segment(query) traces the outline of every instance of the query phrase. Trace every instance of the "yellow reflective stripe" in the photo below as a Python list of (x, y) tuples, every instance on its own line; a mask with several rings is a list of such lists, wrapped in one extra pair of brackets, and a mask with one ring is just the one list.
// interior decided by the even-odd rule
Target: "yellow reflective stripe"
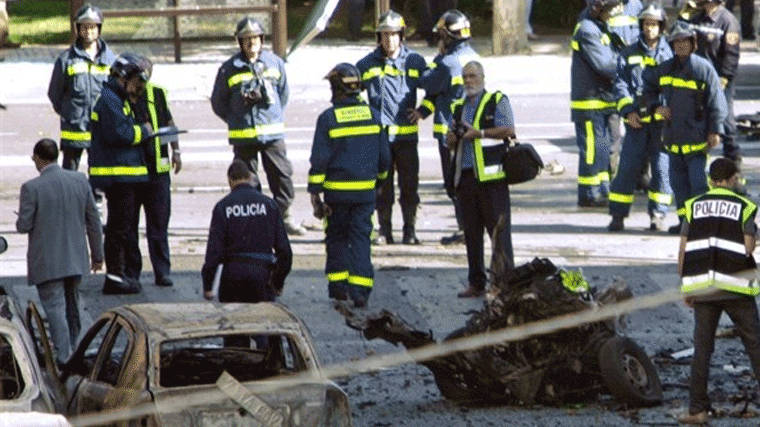
[(86, 131), (66, 131), (62, 130), (60, 134), (62, 140), (63, 139), (75, 141), (86, 141), (91, 140), (91, 133)]
[(360, 105), (358, 106), (354, 106), (338, 108), (334, 110), (335, 117), (338, 123), (342, 123), (358, 121), (364, 121), (372, 119), (372, 115), (370, 107), (367, 105)]
[(148, 172), (146, 166), (102, 166), (98, 167), (89, 167), (89, 174), (92, 176), (135, 176), (146, 175)]
[(604, 182), (609, 182), (609, 172), (602, 172), (594, 176), (578, 176), (578, 184), (591, 186), (595, 186), (600, 185)]
[(326, 174), (315, 174), (313, 175), (309, 175), (308, 179), (308, 183), (311, 184), (320, 184), (324, 183), (326, 176)]
[[(164, 89), (157, 86), (151, 83), (146, 83), (146, 89), (147, 105), (153, 129), (159, 129), (158, 116), (155, 103), (155, 91), (160, 90), (164, 91), (164, 97), (166, 100), (166, 95)], [(156, 172), (161, 173), (168, 172), (171, 168), (171, 163), (168, 158), (168, 146), (167, 149), (167, 156), (162, 156), (161, 149), (161, 138), (157, 136), (153, 138), (154, 140), (154, 145), (156, 165)]]
[(653, 58), (648, 56), (640, 55), (633, 55), (629, 57), (627, 61), (629, 65), (640, 65), (644, 67), (655, 67), (658, 65), (657, 61)]
[(607, 21), (607, 25), (611, 27), (638, 26), (638, 19), (636, 16), (626, 15), (619, 15), (611, 17)]
[(252, 128), (229, 130), (228, 134), (230, 139), (236, 139), (255, 138), (261, 135), (269, 135), (273, 134), (284, 133), (285, 129), (284, 123), (274, 123), (272, 124), (264, 124), (258, 125)]
[(463, 105), (465, 101), (464, 98), (463, 98), (455, 100), (451, 103), (450, 108), (451, 113), (453, 114), (458, 106)]
[(388, 171), (383, 171), (385, 172), (381, 172), (377, 174), (378, 179), (383, 180), (387, 179), (388, 175)]
[(355, 126), (336, 128), (330, 130), (328, 134), (332, 138), (348, 137), (357, 136), (367, 135), (380, 134), (381, 130), (380, 125), (367, 125), (363, 126)]
[(594, 133), (593, 122), (589, 120), (585, 122), (586, 144), (586, 152), (585, 161), (587, 165), (591, 165), (594, 163), (595, 153), (595, 137)]
[(430, 69), (431, 70), (436, 68), (437, 67), (437, 63), (433, 62), (432, 62), (428, 64), (428, 69)]
[(271, 78), (269, 79), (279, 80), (281, 76), (281, 74), (279, 70), (275, 68), (267, 68), (262, 74), (263, 79), (264, 78)]
[(94, 112), (91, 112), (90, 118), (92, 122), (96, 122), (99, 121), (99, 115), (97, 112), (93, 111)]
[(633, 103), (633, 98), (631, 97), (624, 97), (619, 100), (618, 99), (617, 107), (618, 111), (622, 110), (625, 106), (634, 104)]
[(571, 108), (579, 110), (600, 110), (609, 108), (613, 108), (616, 106), (615, 102), (610, 102), (597, 99), (591, 99), (587, 100), (581, 100), (571, 101)]
[(652, 191), (648, 191), (648, 199), (656, 203), (668, 205), (672, 204), (672, 195)]
[(605, 33), (601, 36), (600, 40), (603, 45), (609, 45), (611, 42), (610, 36), (606, 33)]
[(422, 102), (422, 106), (423, 106), (432, 112), (435, 111), (435, 106), (433, 102), (427, 99), (424, 99)]
[[(482, 138), (475, 138), (473, 141), (474, 149), (475, 171), (478, 181), (485, 182), (502, 179), (506, 176), (505, 172), (499, 164), (493, 171), (486, 171), (483, 149)], [(480, 130), (481, 117), (486, 105), (494, 95), (494, 93), (485, 93), (482, 97), (475, 115), (473, 119), (474, 128)], [(496, 102), (500, 101), (500, 96), (496, 95)]]
[(373, 287), (374, 279), (367, 277), (350, 275), (348, 278), (348, 283), (352, 285), (360, 286), (369, 288)]
[(632, 204), (634, 200), (634, 198), (633, 194), (626, 194), (616, 193), (610, 192), (608, 196), (609, 201), (611, 202), (615, 202), (625, 204)]
[(400, 70), (389, 64), (386, 64), (383, 70), (384, 75), (396, 76), (400, 76), (403, 75), (403, 71)]
[(333, 282), (344, 281), (348, 280), (349, 276), (349, 272), (347, 270), (345, 271), (327, 273), (326, 276), (329, 282)]
[(448, 131), (448, 125), (446, 124), (441, 123), (437, 123), (433, 125), (433, 128), (434, 134), (441, 134), (445, 135)]
[(142, 139), (142, 130), (140, 125), (133, 125), (134, 133), (134, 138), (132, 146), (133, 145), (139, 145)]
[(85, 73), (90, 74), (110, 74), (110, 66), (106, 65), (101, 65), (93, 64), (85, 62), (78, 62), (73, 64), (72, 64), (67, 67), (67, 73), (70, 77), (76, 74), (81, 74)]
[(365, 71), (362, 75), (362, 80), (365, 81), (369, 80), (373, 78), (378, 77), (382, 75), (382, 68), (380, 67), (373, 67)]
[(703, 90), (705, 87), (705, 83), (694, 80), (687, 80), (680, 78), (666, 75), (660, 77), (659, 82), (659, 86), (670, 86), (678, 88), (682, 88), (694, 90)]
[(371, 190), (375, 188), (376, 180), (368, 180), (366, 181), (324, 181), (323, 186), (324, 190), (345, 191), (360, 191)]
[(239, 84), (245, 81), (248, 81), (253, 79), (253, 73), (249, 71), (247, 72), (239, 73), (231, 76), (228, 80), (228, 87), (232, 87), (237, 84)]
[(452, 76), (451, 79), (451, 85), (462, 85), (464, 84), (463, 77), (460, 75), (456, 75), (458, 76)]
[(420, 70), (416, 69), (408, 69), (407, 72), (408, 76), (412, 78), (419, 78), (420, 74)]
[(573, 39), (570, 43), (571, 49), (575, 51), (580, 51), (580, 47), (579, 42)]
[(707, 143), (701, 143), (699, 144), (688, 144), (682, 145), (674, 144), (665, 146), (665, 151), (674, 154), (684, 154), (684, 155), (693, 153), (702, 152), (706, 151)]
[(679, 218), (681, 218), (685, 217), (686, 213), (687, 213), (685, 207), (680, 207), (682, 208), (678, 208), (676, 212)]
[(396, 125), (388, 125), (388, 131), (389, 135), (405, 135), (414, 134), (418, 132), (418, 125), (402, 125), (404, 126)]

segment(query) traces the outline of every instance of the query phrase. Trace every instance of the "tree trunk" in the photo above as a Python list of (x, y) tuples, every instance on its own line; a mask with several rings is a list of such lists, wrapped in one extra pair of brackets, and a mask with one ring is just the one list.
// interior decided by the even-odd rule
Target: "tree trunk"
[(526, 7), (525, 0), (494, 0), (493, 5), (493, 28), (492, 32), (493, 52), (496, 55), (505, 55), (518, 53), (527, 49), (527, 37), (525, 31), (525, 14)]

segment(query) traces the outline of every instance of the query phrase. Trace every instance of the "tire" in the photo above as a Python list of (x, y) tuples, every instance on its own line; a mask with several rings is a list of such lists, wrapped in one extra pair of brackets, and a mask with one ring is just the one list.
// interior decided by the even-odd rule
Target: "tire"
[(656, 369), (647, 355), (634, 341), (629, 338), (616, 336), (604, 343), (599, 351), (599, 364), (602, 377), (611, 394), (619, 401), (633, 407), (646, 407), (660, 405), (663, 399), (661, 383)]

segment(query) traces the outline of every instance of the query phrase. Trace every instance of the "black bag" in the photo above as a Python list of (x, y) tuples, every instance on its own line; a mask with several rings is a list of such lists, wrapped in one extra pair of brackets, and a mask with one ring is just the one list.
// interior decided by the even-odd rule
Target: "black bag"
[(506, 182), (509, 184), (517, 184), (529, 181), (536, 177), (544, 166), (543, 162), (539, 155), (531, 144), (514, 142), (506, 147), (506, 151), (503, 158), (503, 166), (506, 176)]

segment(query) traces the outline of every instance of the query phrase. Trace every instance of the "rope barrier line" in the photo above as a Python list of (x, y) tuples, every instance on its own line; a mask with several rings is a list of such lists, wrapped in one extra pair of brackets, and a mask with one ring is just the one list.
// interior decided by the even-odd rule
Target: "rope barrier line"
[[(331, 379), (375, 371), (408, 363), (416, 363), (463, 351), (468, 351), (512, 341), (518, 341), (535, 336), (546, 334), (612, 318), (637, 311), (656, 307), (664, 304), (683, 300), (683, 294), (675, 287), (653, 294), (636, 297), (622, 302), (605, 305), (596, 309), (592, 309), (535, 322), (457, 339), (402, 352), (373, 356), (360, 360), (327, 366), (322, 369), (324, 378)], [(174, 396), (163, 400), (158, 408), (153, 404), (147, 404), (131, 408), (73, 417), (69, 420), (74, 427), (87, 427), (150, 414), (158, 409), (175, 411), (180, 408), (219, 402), (227, 397), (219, 390), (212, 392), (205, 392), (201, 395), (188, 395)], [(305, 373), (258, 382), (250, 389), (255, 393), (264, 393), (298, 385), (303, 382), (312, 382), (319, 379), (311, 374)]]

